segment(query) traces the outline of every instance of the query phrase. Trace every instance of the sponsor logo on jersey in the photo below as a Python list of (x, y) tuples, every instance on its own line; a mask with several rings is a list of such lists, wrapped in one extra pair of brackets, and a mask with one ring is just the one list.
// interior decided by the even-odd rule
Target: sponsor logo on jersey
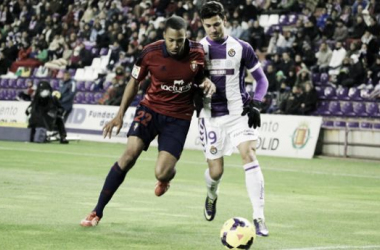
[(134, 65), (133, 69), (131, 75), (132, 73), (132, 78), (133, 76), (136, 80), (138, 78), (139, 74), (141, 68), (139, 66), (135, 65)]
[(306, 124), (300, 124), (295, 130), (292, 136), (292, 144), (293, 148), (300, 149), (302, 149), (307, 143), (310, 138), (310, 129), (308, 125)]
[(230, 57), (234, 57), (236, 53), (236, 51), (235, 50), (231, 48), (228, 52), (228, 54)]
[(210, 151), (210, 153), (214, 155), (215, 154), (218, 152), (217, 148), (215, 146), (211, 146)]
[(172, 86), (165, 85), (163, 84), (161, 85), (161, 89), (174, 93), (183, 93), (189, 91), (191, 88), (192, 82), (185, 84), (184, 80), (175, 80)]
[(191, 61), (190, 66), (191, 70), (194, 72), (197, 70), (198, 66), (197, 62), (195, 61)]

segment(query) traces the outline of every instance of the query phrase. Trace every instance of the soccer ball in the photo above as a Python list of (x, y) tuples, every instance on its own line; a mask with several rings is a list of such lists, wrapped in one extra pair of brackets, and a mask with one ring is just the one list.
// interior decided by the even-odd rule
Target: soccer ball
[(228, 249), (249, 249), (253, 243), (256, 237), (256, 232), (254, 226), (247, 219), (238, 217), (234, 217), (226, 221), (222, 227), (220, 234), (221, 240), (223, 245)]

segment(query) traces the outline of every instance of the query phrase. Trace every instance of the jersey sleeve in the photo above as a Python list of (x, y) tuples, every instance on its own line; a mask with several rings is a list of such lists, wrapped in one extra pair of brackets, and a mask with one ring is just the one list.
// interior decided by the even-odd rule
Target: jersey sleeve
[(141, 54), (136, 61), (136, 62), (132, 70), (131, 76), (137, 80), (137, 81), (141, 81), (142, 80), (147, 76), (148, 72), (148, 57), (149, 59), (148, 53), (146, 48), (145, 47)]
[(261, 66), (260, 62), (259, 62), (258, 58), (253, 49), (249, 44), (245, 43), (244, 46), (245, 53), (243, 54), (244, 56), (245, 65), (249, 72), (251, 73)]

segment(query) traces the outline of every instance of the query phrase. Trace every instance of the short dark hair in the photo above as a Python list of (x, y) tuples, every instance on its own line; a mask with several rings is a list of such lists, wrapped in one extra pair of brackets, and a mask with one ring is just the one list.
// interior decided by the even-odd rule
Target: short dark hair
[(168, 18), (165, 23), (165, 29), (164, 27), (165, 32), (168, 28), (176, 29), (174, 30), (179, 30), (183, 29), (186, 30), (187, 28), (187, 24), (185, 20), (181, 17), (177, 16), (173, 16), (169, 18)]
[(225, 15), (224, 8), (222, 4), (218, 2), (214, 1), (210, 1), (210, 2), (205, 3), (202, 7), (200, 11), (200, 16), (202, 20), (205, 19), (210, 18), (217, 15), (224, 19)]

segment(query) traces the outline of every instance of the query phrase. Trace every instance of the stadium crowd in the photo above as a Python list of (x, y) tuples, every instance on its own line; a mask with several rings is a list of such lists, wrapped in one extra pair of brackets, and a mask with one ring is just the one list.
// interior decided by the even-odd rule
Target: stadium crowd
[[(306, 1), (294, 0), (221, 0), (227, 12), (226, 34), (245, 40), (253, 46), (264, 68), (269, 81), (268, 93), (264, 101), (263, 112), (289, 114), (310, 114), (316, 110), (318, 96), (315, 85), (323, 74), (328, 77), (327, 84), (335, 89), (355, 87), (366, 91), (367, 98), (379, 98), (380, 88), (380, 2), (373, 0), (310, 0)], [(102, 49), (110, 50), (110, 56), (106, 71), (99, 75), (95, 83), (95, 89), (104, 89), (96, 103), (110, 105), (119, 105), (123, 91), (129, 78), (132, 66), (144, 46), (152, 42), (163, 38), (164, 19), (174, 14), (183, 17), (188, 23), (187, 38), (198, 41), (205, 36), (198, 11), (205, 1), (201, 0), (188, 1), (150, 0), (135, 1), (131, 0), (5, 0), (0, 3), (0, 75), (15, 73), (22, 76), (30, 76), (34, 74), (47, 74), (54, 79), (61, 70), (73, 70), (90, 66), (94, 58), (99, 57)], [(267, 26), (263, 17), (273, 16), (277, 16), (279, 20), (273, 25)], [(114, 74), (111, 86), (105, 84), (106, 75)], [(247, 78), (248, 88), (254, 89), (250, 83), (251, 79)], [(32, 95), (30, 82), (26, 93)]]

